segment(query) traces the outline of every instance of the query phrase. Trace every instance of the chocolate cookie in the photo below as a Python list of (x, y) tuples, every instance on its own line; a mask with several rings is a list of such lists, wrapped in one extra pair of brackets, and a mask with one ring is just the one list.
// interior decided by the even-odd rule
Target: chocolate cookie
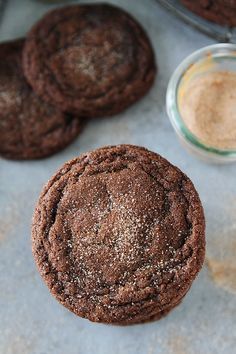
[(79, 120), (68, 114), (61, 113), (59, 110), (48, 103), (43, 102), (32, 90), (24, 78), (21, 64), (22, 50), (24, 43), (24, 39), (0, 44), (0, 155), (12, 159), (31, 159), (44, 157), (58, 151), (67, 145), (77, 136), (80, 129), (80, 125)]
[(200, 1), (196, 0), (181, 0), (182, 3), (191, 11), (204, 18), (208, 20), (216, 23), (220, 25), (236, 26), (236, 0), (204, 0)]
[(23, 54), (24, 71), (27, 78), (34, 89), (42, 98), (53, 102), (64, 111), (77, 113), (82, 116), (93, 117), (111, 115), (120, 112), (145, 95), (153, 83), (156, 71), (153, 51), (148, 38), (141, 26), (129, 15), (119, 8), (110, 5), (100, 4), (96, 5), (84, 5), (70, 6), (53, 10), (41, 19), (32, 29), (28, 35)]
[(117, 324), (131, 324), (160, 318), (178, 304), (186, 293), (203, 264), (205, 248), (204, 231), (205, 227), (203, 210), (197, 192), (188, 177), (162, 157), (141, 147), (121, 145), (98, 149), (68, 162), (55, 174), (43, 189), (34, 214), (32, 230), (32, 243), (33, 253), (40, 273), (53, 295), (66, 307), (76, 314), (92, 321)]

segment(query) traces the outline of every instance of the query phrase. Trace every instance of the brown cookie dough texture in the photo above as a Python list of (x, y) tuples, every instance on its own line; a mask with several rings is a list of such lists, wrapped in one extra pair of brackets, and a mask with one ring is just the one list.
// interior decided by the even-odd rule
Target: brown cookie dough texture
[(220, 25), (224, 25), (236, 27), (236, 1), (234, 0), (180, 0), (188, 9), (200, 16), (208, 20), (216, 23)]
[(34, 89), (43, 99), (54, 103), (64, 111), (77, 113), (81, 116), (92, 117), (110, 115), (120, 112), (142, 97), (150, 88), (154, 80), (156, 70), (153, 51), (148, 38), (141, 26), (128, 14), (122, 10), (114, 6), (102, 4), (92, 5), (82, 5), (70, 6), (53, 10), (41, 19), (29, 32), (23, 54), (24, 71), (28, 80)]
[(74, 119), (71, 115), (62, 113), (56, 108), (49, 104), (44, 102), (32, 91), (31, 87), (27, 84), (23, 75), (21, 61), (24, 39), (0, 44), (0, 155), (7, 158), (16, 159), (31, 159), (44, 157), (56, 152), (66, 146), (77, 136), (80, 129), (80, 124), (78, 119)]
[(32, 230), (33, 253), (40, 273), (53, 295), (66, 307), (76, 314), (92, 321), (117, 324), (131, 324), (160, 318), (178, 304), (186, 293), (203, 264), (205, 248), (203, 209), (197, 193), (192, 183), (187, 176), (159, 155), (140, 147), (125, 145), (102, 148), (81, 156), (65, 164), (51, 179), (43, 190), (34, 214)]

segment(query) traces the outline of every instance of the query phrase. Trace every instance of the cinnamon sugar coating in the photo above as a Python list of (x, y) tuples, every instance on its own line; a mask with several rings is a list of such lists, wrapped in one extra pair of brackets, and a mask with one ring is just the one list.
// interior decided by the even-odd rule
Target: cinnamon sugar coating
[(140, 147), (127, 145), (102, 148), (83, 155), (65, 164), (51, 179), (44, 188), (41, 195), (34, 214), (32, 230), (33, 253), (40, 273), (54, 296), (65, 306), (76, 314), (94, 321), (117, 324), (128, 324), (142, 322), (161, 317), (179, 303), (188, 290), (192, 282), (201, 268), (204, 260), (205, 242), (204, 233), (205, 227), (203, 210), (197, 193), (192, 183), (187, 176), (159, 155)]
[(45, 100), (52, 102), (64, 111), (78, 114), (85, 117), (109, 116), (120, 112), (145, 95), (153, 83), (156, 71), (154, 55), (150, 42), (145, 32), (137, 21), (127, 13), (118, 7), (105, 4), (89, 4), (63, 7), (52, 11), (47, 14), (32, 28), (27, 37), (23, 55), (24, 71), (29, 82), (37, 93)]

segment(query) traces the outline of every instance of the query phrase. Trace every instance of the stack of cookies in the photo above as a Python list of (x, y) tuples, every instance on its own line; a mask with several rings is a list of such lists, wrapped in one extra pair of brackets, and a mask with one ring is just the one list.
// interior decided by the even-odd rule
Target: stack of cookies
[(218, 24), (223, 25), (227, 25), (232, 27), (236, 26), (236, 0), (180, 0), (187, 8), (200, 16)]
[(138, 146), (122, 145), (101, 148), (78, 157), (68, 162), (61, 167), (44, 187), (34, 213), (32, 232), (33, 254), (40, 273), (52, 293), (60, 303), (76, 314), (92, 321), (122, 325), (144, 322), (161, 318), (181, 302), (202, 266), (205, 252), (205, 225), (203, 209), (198, 195), (190, 179), (177, 168), (159, 155)]
[[(138, 146), (122, 145), (101, 148), (78, 157), (66, 163), (50, 180), (45, 186), (38, 201), (33, 218), (32, 235), (33, 254), (40, 273), (51, 292), (61, 304), (79, 316), (98, 322), (126, 325), (160, 319), (181, 302), (201, 268), (204, 260), (205, 248), (205, 223), (202, 205), (193, 184), (186, 175), (159, 155)], [(26, 38), (6, 43), (0, 45), (0, 154), (6, 158), (19, 159), (30, 159), (48, 156), (69, 144), (80, 132), (81, 122), (89, 118), (114, 115), (122, 111), (146, 94), (154, 81), (156, 69), (153, 51), (149, 40), (144, 31), (136, 21), (124, 11), (108, 4), (70, 6), (54, 10), (45, 16), (31, 29)]]
[(41, 158), (52, 154), (63, 148), (79, 135), (81, 128), (81, 122), (89, 118), (114, 115), (122, 111), (146, 94), (154, 81), (156, 70), (154, 55), (150, 42), (145, 32), (141, 27), (129, 14), (114, 6), (100, 4), (98, 5), (79, 5), (56, 9), (45, 15), (30, 31), (25, 39), (8, 42), (0, 45), (0, 103), (1, 107), (0, 118), (0, 154), (6, 158), (19, 159), (28, 159)]

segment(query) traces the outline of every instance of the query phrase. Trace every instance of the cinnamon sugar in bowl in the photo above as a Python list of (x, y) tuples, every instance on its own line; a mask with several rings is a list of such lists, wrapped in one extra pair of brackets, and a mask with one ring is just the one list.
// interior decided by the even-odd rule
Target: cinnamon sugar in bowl
[(185, 59), (177, 68), (170, 79), (167, 91), (166, 103), (167, 107), (167, 112), (174, 129), (184, 146), (191, 152), (208, 161), (215, 162), (229, 162), (236, 161), (236, 45), (230, 44), (216, 44), (201, 49), (195, 52)]

